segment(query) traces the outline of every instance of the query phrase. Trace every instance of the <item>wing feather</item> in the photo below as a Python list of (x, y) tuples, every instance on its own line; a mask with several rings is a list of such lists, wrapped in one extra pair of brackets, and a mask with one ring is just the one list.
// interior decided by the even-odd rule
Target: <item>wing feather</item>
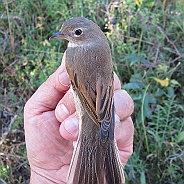
[[(109, 134), (109, 130), (111, 122), (112, 111), (113, 97), (114, 88), (113, 79), (114, 81), (112, 63), (110, 54), (105, 51), (92, 49), (90, 50), (79, 50), (73, 51), (74, 47), (71, 54), (70, 49), (67, 49), (66, 56), (66, 65), (71, 81), (72, 86), (80, 101), (83, 108), (97, 125), (102, 127), (102, 133), (105, 135), (104, 140), (106, 139)], [(90, 64), (91, 62), (94, 62), (97, 66)], [(72, 57), (67, 57), (67, 55), (72, 55)], [(81, 63), (80, 67), (76, 64)], [(80, 56), (80, 54), (84, 55), (86, 56)], [(73, 54), (73, 53), (77, 53), (77, 55)], [(67, 61), (68, 58), (71, 61)], [(77, 60), (80, 58), (80, 61)]]

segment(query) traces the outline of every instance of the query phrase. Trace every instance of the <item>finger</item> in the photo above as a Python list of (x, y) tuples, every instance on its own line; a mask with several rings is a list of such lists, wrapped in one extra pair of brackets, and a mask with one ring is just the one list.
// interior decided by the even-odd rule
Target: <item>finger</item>
[[(123, 121), (118, 124), (116, 124), (115, 131), (115, 136), (117, 143), (118, 148), (119, 150), (120, 158), (122, 162), (123, 165), (125, 165), (128, 160), (128, 158), (132, 155), (133, 151), (133, 142), (134, 128), (133, 123), (131, 118), (129, 116), (129, 118), (124, 121)], [(60, 127), (60, 133), (64, 139), (69, 140), (76, 141), (78, 136), (79, 130), (79, 126), (78, 128), (79, 123), (78, 119), (75, 114), (73, 114), (62, 123)]]
[[(73, 95), (70, 89), (61, 100), (56, 108), (55, 114), (58, 121), (62, 122), (61, 126), (60, 127), (60, 132), (62, 136), (63, 137), (68, 140), (75, 140), (77, 139), (78, 131), (78, 120), (75, 115), (75, 108), (73, 96)], [(126, 91), (122, 90), (116, 90), (115, 93), (114, 97), (116, 112), (120, 122), (120, 119), (122, 122), (125, 118), (126, 119), (132, 114), (133, 110), (133, 102), (131, 98)]]
[(61, 125), (60, 126), (60, 132), (61, 136), (67, 140), (69, 140), (76, 141), (79, 133), (79, 120), (76, 116), (76, 113), (73, 114), (63, 121)]
[(132, 99), (128, 93), (124, 90), (116, 90), (114, 93), (114, 101), (116, 113), (119, 117), (121, 121), (122, 121), (128, 118), (133, 112), (134, 108), (134, 104)]
[(131, 118), (130, 117), (123, 121), (118, 124), (116, 124), (115, 131), (115, 136), (120, 155), (120, 158), (123, 164), (124, 166), (128, 160), (128, 158), (132, 155), (133, 151), (133, 144), (134, 126)]
[[(60, 123), (61, 122), (62, 122), (76, 111), (72, 90), (68, 90), (67, 92), (60, 101), (57, 106), (55, 112), (56, 117)], [(121, 84), (119, 79), (117, 75), (114, 72), (114, 84), (115, 90), (117, 90), (121, 88)]]
[(73, 93), (71, 89), (67, 91), (67, 92), (64, 96), (60, 101), (57, 106), (55, 110), (55, 115), (58, 121), (61, 122), (60, 128), (60, 132), (61, 136), (67, 140), (71, 140), (73, 141), (77, 140), (79, 129), (78, 120), (75, 114), (76, 109), (75, 106)]
[(26, 104), (25, 109), (26, 113), (28, 111), (30, 114), (30, 116), (39, 114), (47, 111), (54, 110), (56, 106), (59, 101), (64, 95), (69, 88), (70, 82), (66, 69), (64, 64), (62, 64), (47, 80), (43, 83), (28, 101)]
[(67, 91), (67, 92), (59, 102), (57, 105), (56, 110), (55, 108), (55, 113), (56, 117), (59, 122), (63, 122), (66, 119), (76, 111), (74, 100), (74, 97), (71, 89)]
[(114, 90), (120, 90), (121, 88), (121, 83), (116, 73), (114, 71)]

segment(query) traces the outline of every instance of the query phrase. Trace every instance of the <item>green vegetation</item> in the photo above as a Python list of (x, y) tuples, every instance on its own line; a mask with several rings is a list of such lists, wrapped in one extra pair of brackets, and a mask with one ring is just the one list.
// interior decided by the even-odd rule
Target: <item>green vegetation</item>
[(99, 0), (101, 1), (87, 0), (68, 1), (60, 0), (34, 0), (30, 1), (24, 0), (4, 0), (0, 5), (0, 137), (0, 183), (28, 183), (29, 179), (29, 167), (26, 156), (23, 125), (23, 107), (25, 103), (42, 82), (58, 67), (61, 61), (63, 53), (67, 45), (66, 41), (48, 43), (49, 36), (58, 31), (63, 22), (71, 17), (78, 16), (83, 16), (93, 20), (98, 24), (107, 35), (111, 47), (115, 70), (122, 82), (122, 88), (128, 91), (135, 103), (135, 110), (132, 117), (135, 125), (134, 152), (132, 156), (125, 167), (126, 183), (135, 184), (139, 183), (144, 184), (162, 183), (169, 184), (184, 184), (184, 77), (184, 7), (183, 0), (130, 0), (118, 1)]

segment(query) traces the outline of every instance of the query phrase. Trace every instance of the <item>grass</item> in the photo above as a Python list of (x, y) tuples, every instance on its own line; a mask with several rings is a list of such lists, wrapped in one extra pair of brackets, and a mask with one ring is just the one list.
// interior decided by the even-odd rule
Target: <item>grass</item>
[(64, 41), (58, 42), (52, 42), (52, 46), (48, 40), (49, 36), (58, 31), (62, 23), (69, 18), (75, 16), (83, 16), (91, 19), (98, 24), (107, 35), (111, 48), (114, 64), (114, 68), (122, 83), (122, 88), (126, 89), (134, 100), (135, 106), (135, 110), (132, 116), (135, 126), (134, 147), (134, 151), (125, 168), (126, 183), (133, 184), (141, 183), (142, 184), (162, 183), (171, 184), (180, 184), (184, 183), (184, 109), (184, 84), (183, 80), (184, 72), (184, 6), (182, 0), (175, 1), (161, 0), (155, 1), (151, 0), (101, 1), (88, 0), (68, 1), (59, 0), (53, 1), (49, 0), (17, 1), (3, 0), (0, 6), (0, 118), (0, 183), (29, 183), (29, 166), (26, 155), (23, 125), (23, 108), (25, 103), (39, 86), (60, 64), (63, 53), (68, 43)]

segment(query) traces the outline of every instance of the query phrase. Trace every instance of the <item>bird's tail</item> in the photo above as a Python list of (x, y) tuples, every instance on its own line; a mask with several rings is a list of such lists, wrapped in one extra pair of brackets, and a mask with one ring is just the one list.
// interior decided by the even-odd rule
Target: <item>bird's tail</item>
[(101, 140), (100, 128), (93, 122), (90, 122), (93, 127), (91, 127), (87, 130), (88, 132), (83, 131), (81, 132), (75, 147), (73, 156), (68, 175), (68, 179), (67, 184), (122, 184), (125, 182), (124, 179), (123, 168), (119, 156), (117, 147), (115, 141), (107, 140), (104, 144)]

